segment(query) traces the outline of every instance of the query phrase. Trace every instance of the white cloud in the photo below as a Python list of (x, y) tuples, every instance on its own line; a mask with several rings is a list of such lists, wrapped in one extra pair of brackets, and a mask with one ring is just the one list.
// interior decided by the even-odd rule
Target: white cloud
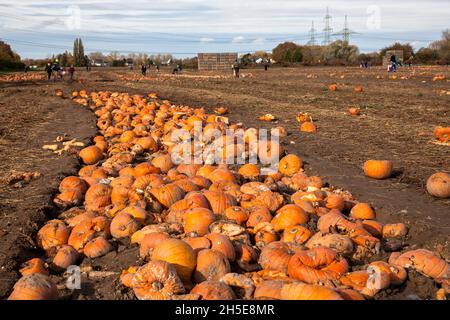
[(264, 44), (266, 41), (267, 40), (263, 37), (259, 37), (257, 38), (251, 42), (253, 43), (251, 44)]
[(245, 37), (241, 36), (237, 36), (232, 39), (232, 43), (243, 43), (245, 41)]
[(200, 42), (203, 43), (209, 43), (214, 42), (214, 38), (205, 37), (201, 37), (203, 38), (200, 38)]

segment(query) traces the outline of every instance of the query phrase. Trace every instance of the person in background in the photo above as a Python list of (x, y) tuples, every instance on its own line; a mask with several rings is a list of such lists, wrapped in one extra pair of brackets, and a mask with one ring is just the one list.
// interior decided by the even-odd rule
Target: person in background
[(74, 65), (71, 65), (68, 70), (68, 71), (70, 75), (70, 80), (73, 80), (74, 75), (75, 71)]
[(49, 63), (48, 62), (45, 68), (46, 74), (47, 72), (48, 80), (50, 80), (52, 75), (53, 69), (51, 64)]
[(264, 70), (267, 71), (268, 71), (269, 64), (266, 60), (264, 63)]
[(160, 70), (159, 65), (156, 65), (156, 71), (159, 73)]
[(25, 65), (24, 69), (24, 73), (27, 73), (29, 69), (29, 66), (27, 65)]
[(394, 72), (396, 72), (397, 68), (397, 64), (396, 57), (395, 55), (391, 55), (390, 61), (391, 63), (393, 73)]
[(143, 76), (146, 76), (147, 68), (148, 67), (144, 64), (142, 64), (141, 67), (141, 72)]
[(233, 76), (237, 78), (239, 78), (239, 73), (240, 69), (237, 59), (234, 64), (232, 66), (233, 72)]

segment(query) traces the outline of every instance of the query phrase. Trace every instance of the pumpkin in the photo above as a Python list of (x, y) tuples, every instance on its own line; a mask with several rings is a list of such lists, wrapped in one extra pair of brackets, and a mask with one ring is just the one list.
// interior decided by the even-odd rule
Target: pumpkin
[(83, 196), (83, 194), (76, 190), (68, 190), (70, 191), (65, 191), (59, 194), (54, 198), (53, 202), (60, 208), (66, 209), (67, 208), (78, 205), (82, 202)]
[(185, 214), (184, 223), (184, 229), (185, 233), (189, 233), (194, 232), (198, 235), (203, 236), (209, 232), (208, 228), (211, 223), (215, 221), (215, 217), (212, 211), (208, 209), (204, 208), (193, 208), (186, 210)]
[(42, 259), (37, 258), (33, 258), (25, 262), (22, 267), (19, 271), (22, 276), (24, 276), (32, 274), (37, 273), (45, 275), (48, 275), (48, 272), (46, 268), (45, 263)]
[(131, 281), (131, 286), (136, 297), (140, 300), (168, 300), (172, 298), (172, 296), (185, 293), (185, 289), (175, 269), (170, 263), (163, 261), (151, 261), (139, 268), (134, 274)]
[(134, 216), (129, 213), (125, 212), (121, 212), (112, 219), (110, 228), (112, 236), (117, 239), (129, 237), (130, 236), (141, 228), (142, 224)]
[(401, 223), (396, 223), (398, 224), (385, 224), (383, 227), (382, 232), (382, 236), (384, 239), (389, 238), (400, 238), (405, 237), (408, 231), (408, 230), (405, 224)]
[(284, 230), (283, 235), (281, 240), (284, 242), (291, 242), (297, 244), (302, 244), (306, 242), (312, 235), (312, 233), (308, 228), (298, 225), (293, 225), (295, 226), (286, 227)]
[(210, 244), (210, 248), (221, 253), (230, 261), (234, 261), (236, 257), (235, 249), (233, 245), (233, 244), (227, 236), (219, 233), (210, 233), (205, 236), (205, 238), (209, 240)]
[(262, 248), (260, 256), (258, 261), (261, 266), (264, 269), (276, 271), (283, 272), (287, 274), (288, 268), (288, 264), (291, 258), (294, 254), (300, 250), (300, 248), (291, 245), (287, 243), (283, 242), (275, 241), (277, 242), (272, 242)]
[(211, 242), (204, 236), (200, 237), (192, 237), (184, 238), (183, 241), (184, 241), (190, 245), (194, 250), (197, 254), (200, 250), (207, 249), (209, 249), (211, 246)]
[(132, 266), (125, 270), (122, 270), (121, 274), (119, 278), (120, 282), (125, 286), (129, 288), (132, 288), (132, 279), (137, 270), (138, 267), (136, 267)]
[(312, 285), (306, 284), (299, 282), (290, 283), (284, 284), (281, 290), (281, 299), (284, 300), (343, 300), (340, 294), (336, 291), (330, 288), (324, 286), (316, 285)]
[(85, 197), (85, 206), (87, 210), (97, 212), (103, 212), (107, 206), (111, 205), (111, 198), (112, 188), (108, 185), (98, 183), (91, 186), (87, 191)]
[(442, 198), (450, 198), (450, 174), (448, 174), (443, 172), (439, 172), (430, 176), (427, 180), (426, 186), (428, 193), (435, 197)]
[(380, 238), (382, 237), (383, 224), (377, 221), (373, 220), (364, 220), (362, 223), (363, 228), (368, 231), (371, 235), (375, 237)]
[(386, 160), (369, 160), (364, 163), (363, 168), (365, 175), (371, 178), (378, 179), (385, 179), (390, 177), (392, 173), (393, 168), (393, 164), (392, 161)]
[(144, 151), (155, 152), (158, 150), (158, 146), (155, 140), (150, 136), (145, 136), (147, 137), (141, 137), (136, 140), (136, 145), (139, 145)]
[(169, 184), (150, 188), (151, 195), (161, 204), (165, 207), (168, 208), (173, 204), (178, 201), (184, 198), (185, 194), (182, 188), (172, 183)]
[(329, 194), (325, 199), (325, 207), (329, 209), (336, 209), (340, 211), (341, 211), (344, 209), (345, 205), (344, 199), (339, 195), (335, 194)]
[(360, 108), (355, 107), (352, 107), (348, 108), (348, 113), (352, 116), (358, 116), (360, 113)]
[(160, 173), (160, 170), (158, 168), (147, 162), (142, 162), (135, 166), (134, 171), (133, 169), (133, 174), (135, 178), (149, 174), (158, 173)]
[(153, 232), (144, 235), (142, 240), (140, 243), (139, 256), (140, 254), (141, 259), (145, 260), (149, 260), (155, 247), (160, 243), (165, 240), (170, 239), (170, 235), (168, 233), (164, 232)]
[(98, 237), (91, 240), (85, 245), (83, 249), (83, 252), (87, 257), (92, 258), (96, 258), (102, 256), (106, 254), (112, 250), (112, 247), (110, 243), (103, 237)]
[(257, 285), (255, 289), (254, 296), (255, 299), (275, 299), (280, 300), (281, 298), (281, 290), (285, 282), (280, 280), (266, 280)]
[(217, 251), (209, 249), (202, 249), (197, 254), (197, 260), (196, 267), (193, 274), (193, 278), (196, 283), (200, 283), (208, 280), (217, 281), (221, 279), (224, 275), (230, 272), (230, 265), (228, 259), (221, 253)]
[(66, 244), (69, 238), (70, 232), (70, 228), (66, 226), (65, 222), (58, 220), (50, 220), (39, 230), (37, 236), (36, 241), (37, 239), (37, 244), (41, 249), (47, 250), (53, 247)]
[(357, 85), (356, 87), (355, 85), (354, 91), (358, 93), (363, 92), (363, 87), (361, 85)]
[(164, 155), (160, 155), (156, 157), (151, 160), (152, 165), (160, 169), (163, 173), (167, 173), (170, 169), (174, 167), (170, 154), (166, 154)]
[(152, 217), (151, 215), (147, 215), (147, 211), (144, 209), (138, 206), (129, 206), (127, 207), (126, 207), (122, 210), (119, 212), (125, 212), (131, 215), (138, 221), (143, 225), (149, 223), (153, 222), (151, 218)]
[(242, 165), (238, 171), (238, 173), (242, 176), (247, 179), (253, 180), (258, 178), (260, 175), (260, 167), (257, 165), (249, 163), (249, 164)]
[(85, 164), (90, 165), (95, 164), (101, 160), (103, 159), (103, 153), (101, 149), (96, 146), (89, 146), (79, 151), (79, 156)]
[(211, 207), (212, 211), (216, 214), (223, 214), (226, 209), (230, 207), (238, 205), (237, 204), (236, 199), (232, 196), (223, 192), (206, 190), (208, 191), (204, 191), (204, 195), (207, 199)]
[(300, 127), (300, 130), (301, 132), (314, 133), (317, 131), (317, 126), (312, 122), (303, 122)]
[(328, 85), (330, 86), (328, 87), (330, 91), (337, 91), (338, 88), (336, 84), (330, 84), (332, 85)]
[(249, 209), (250, 213), (248, 219), (246, 223), (247, 227), (254, 227), (260, 223), (263, 222), (270, 222), (273, 218), (270, 212), (267, 208), (263, 207), (254, 207)]
[(288, 154), (290, 155), (287, 155), (281, 159), (278, 165), (278, 170), (281, 174), (289, 176), (291, 176), (300, 171), (300, 170), (302, 166), (302, 160), (297, 156), (293, 154)]
[(330, 281), (338, 279), (341, 275), (346, 273), (349, 267), (347, 261), (343, 258), (338, 256), (335, 250), (323, 247), (319, 247), (294, 254), (288, 264), (288, 275), (293, 278), (309, 284), (326, 283)]
[(421, 273), (429, 277), (436, 279), (444, 279), (449, 277), (449, 266), (447, 262), (436, 254), (428, 250), (424, 249), (416, 249), (404, 253), (393, 259), (390, 259), (393, 265), (405, 268), (412, 268)]
[(184, 283), (189, 283), (191, 275), (196, 265), (196, 258), (194, 250), (186, 243), (184, 241), (176, 239), (167, 239), (158, 244), (155, 248), (152, 255), (152, 261), (162, 260), (172, 264), (174, 267), (177, 273)]
[(342, 255), (347, 256), (353, 253), (354, 247), (352, 240), (347, 236), (333, 233), (325, 234), (318, 232), (311, 237), (305, 245), (306, 247), (310, 249), (318, 247), (324, 247), (329, 248), (334, 250), (338, 253)]
[(226, 181), (236, 183), (236, 181), (235, 177), (233, 173), (227, 169), (221, 168), (217, 168), (206, 176), (209, 180), (213, 183), (221, 181)]
[(389, 276), (389, 285), (394, 285), (398, 286), (403, 284), (406, 280), (407, 278), (407, 274), (406, 270), (402, 267), (396, 266), (391, 265), (383, 261), (376, 261), (369, 264), (369, 267), (378, 267), (373, 271), (380, 273), (384, 272), (388, 274)]
[(450, 141), (450, 127), (443, 127), (439, 126), (434, 129), (434, 134), (435, 138), (444, 143)]
[(216, 281), (205, 281), (198, 284), (191, 290), (191, 294), (199, 294), (202, 300), (232, 300), (237, 299), (232, 289), (227, 285), (222, 282)]
[(228, 207), (224, 212), (225, 217), (230, 221), (234, 221), (238, 224), (242, 225), (243, 224), (249, 219), (249, 215), (248, 210), (238, 206), (231, 206), (233, 207)]
[(20, 278), (15, 284), (12, 292), (8, 298), (8, 300), (56, 300), (58, 295), (56, 285), (52, 282), (48, 276), (38, 273), (33, 273)]
[(376, 216), (374, 211), (369, 204), (365, 203), (358, 203), (354, 206), (353, 206), (350, 212), (350, 215), (352, 218), (365, 220), (368, 219), (375, 219)]
[(57, 270), (59, 271), (67, 269), (69, 266), (74, 265), (77, 261), (79, 257), (78, 251), (73, 248), (72, 246), (68, 245), (63, 245), (58, 247), (55, 255), (52, 260), (52, 267)]
[(278, 210), (276, 216), (272, 219), (271, 223), (275, 230), (278, 231), (286, 229), (286, 228), (294, 226), (298, 224), (304, 224), (309, 221), (309, 217), (307, 213), (303, 209), (298, 206), (294, 204), (289, 204), (284, 206)]
[(59, 190), (61, 193), (69, 191), (75, 191), (81, 194), (83, 194), (86, 192), (87, 188), (85, 181), (78, 177), (72, 176), (68, 176), (62, 180), (59, 186)]

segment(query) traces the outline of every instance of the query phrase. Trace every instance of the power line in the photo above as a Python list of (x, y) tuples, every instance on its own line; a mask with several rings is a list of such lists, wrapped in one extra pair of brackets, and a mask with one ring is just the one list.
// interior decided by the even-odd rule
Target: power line
[(316, 39), (316, 34), (315, 36), (316, 29), (314, 27), (314, 21), (312, 21), (312, 25), (310, 31), (310, 39), (307, 44), (314, 46), (317, 44)]
[(357, 33), (349, 29), (348, 20), (347, 15), (345, 15), (345, 17), (344, 28), (339, 32), (332, 34), (335, 35), (342, 35), (343, 39), (343, 41), (349, 42), (351, 33), (352, 34), (356, 34)]
[(324, 18), (325, 24), (325, 28), (323, 29), (324, 33), (324, 38), (323, 43), (324, 45), (328, 45), (331, 41), (331, 34), (333, 30), (331, 27), (331, 21), (332, 17), (331, 16), (329, 13), (329, 9), (327, 6), (326, 10), (326, 14)]

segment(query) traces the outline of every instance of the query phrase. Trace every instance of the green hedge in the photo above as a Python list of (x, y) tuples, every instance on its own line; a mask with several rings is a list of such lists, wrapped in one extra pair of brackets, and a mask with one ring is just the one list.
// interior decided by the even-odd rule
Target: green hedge
[(0, 70), (5, 71), (12, 71), (23, 70), (25, 66), (25, 64), (21, 62), (14, 62), (2, 60), (0, 60)]

